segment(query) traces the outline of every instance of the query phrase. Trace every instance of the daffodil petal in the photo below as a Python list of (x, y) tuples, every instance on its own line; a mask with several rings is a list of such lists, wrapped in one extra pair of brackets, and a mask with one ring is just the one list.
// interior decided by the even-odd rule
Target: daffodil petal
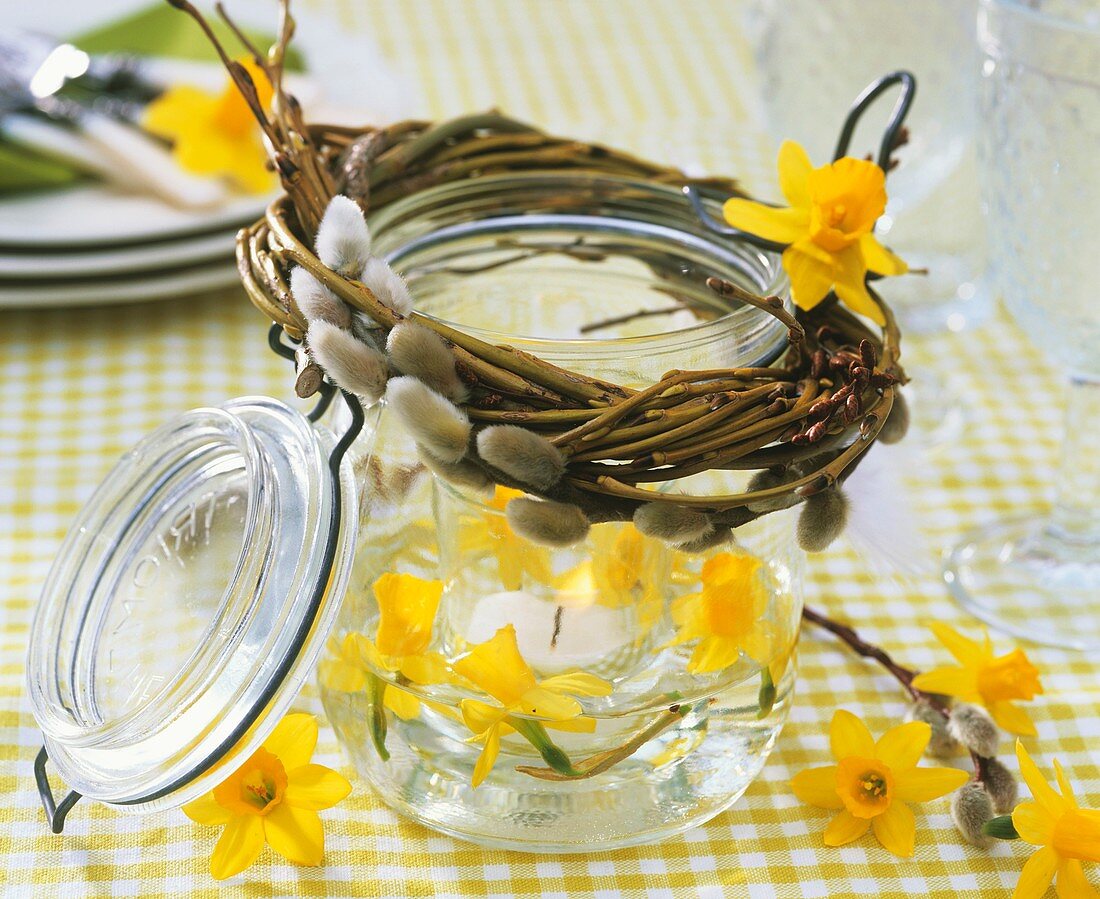
[(791, 282), (792, 299), (796, 306), (804, 310), (811, 310), (823, 300), (833, 287), (833, 270), (827, 254), (822, 259), (823, 252), (807, 240), (792, 245), (783, 252), (782, 264)]
[(969, 778), (970, 774), (959, 769), (943, 767), (915, 768), (901, 772), (895, 772), (894, 797), (905, 802), (926, 802), (943, 796), (961, 787)]
[(1016, 752), (1021, 774), (1036, 801), (1047, 810), (1055, 814), (1060, 813), (1069, 807), (1069, 803), (1054, 790), (1049, 785), (1020, 741), (1016, 741)]
[(830, 725), (830, 743), (832, 753), (838, 761), (851, 756), (870, 758), (874, 757), (874, 741), (870, 732), (864, 723), (857, 716), (846, 710), (840, 709), (835, 712)]
[(913, 721), (896, 726), (887, 731), (875, 744), (875, 757), (886, 764), (891, 769), (895, 776), (916, 766), (931, 738), (931, 726), (921, 721)]
[(483, 782), (491, 770), (498, 756), (500, 747), (500, 727), (491, 727), (487, 733), (484, 745), (475, 766), (472, 777), (472, 785), (475, 789)]
[(523, 714), (553, 720), (564, 720), (576, 717), (581, 714), (582, 708), (577, 700), (571, 697), (563, 695), (553, 690), (540, 686), (527, 691), (521, 697), (514, 710)]
[(984, 651), (981, 645), (972, 639), (965, 636), (949, 625), (942, 622), (933, 622), (928, 625), (933, 634), (956, 659), (961, 665), (975, 667), (987, 658), (988, 653)]
[(1024, 865), (1022, 870), (1013, 895), (1013, 899), (1040, 899), (1045, 894), (1058, 867), (1059, 858), (1051, 847), (1043, 847), (1035, 852)]
[(1026, 736), (1034, 736), (1038, 733), (1035, 725), (1029, 714), (1023, 709), (1008, 701), (1000, 701), (989, 704), (988, 709), (995, 722), (1003, 729), (1010, 733)]
[(309, 764), (288, 772), (288, 783), (284, 793), (284, 802), (297, 807), (314, 810), (326, 809), (343, 800), (351, 791), (352, 787), (346, 778), (330, 768), (315, 764)]
[(978, 696), (975, 673), (972, 669), (956, 666), (944, 666), (919, 674), (913, 681), (913, 686), (922, 691), (947, 695), (967, 699), (976, 699)]
[(843, 805), (836, 788), (836, 765), (801, 770), (789, 783), (790, 788), (801, 801), (813, 806), (826, 809), (842, 809)]
[(183, 806), (182, 811), (193, 821), (199, 824), (209, 826), (226, 824), (232, 817), (231, 813), (217, 802), (214, 798), (213, 793), (209, 793)]
[(824, 841), (827, 846), (840, 846), (853, 841), (865, 834), (871, 824), (870, 819), (855, 818), (849, 811), (843, 810), (831, 820), (824, 833)]
[(327, 689), (339, 692), (358, 692), (366, 688), (366, 672), (362, 667), (348, 662), (343, 656), (335, 658), (325, 658), (318, 666), (319, 677), (322, 683)]
[(1069, 781), (1059, 760), (1053, 759), (1053, 765), (1058, 785), (1063, 797), (1069, 801), (1069, 803), (1076, 806), (1078, 804), (1072, 786)]
[(461, 708), (463, 723), (476, 735), (481, 735), (497, 725), (507, 715), (507, 711), (500, 707), (491, 705), (477, 700), (468, 699), (461, 702)]
[(895, 254), (880, 244), (873, 234), (865, 234), (860, 237), (859, 246), (867, 269), (880, 275), (891, 276), (901, 275), (908, 271), (908, 264)]
[(227, 823), (215, 845), (211, 858), (210, 871), (213, 879), (222, 880), (241, 872), (247, 868), (256, 860), (264, 846), (264, 828), (260, 816), (248, 814), (234, 817)]
[(1086, 879), (1081, 861), (1077, 859), (1062, 859), (1059, 863), (1057, 871), (1056, 889), (1059, 899), (1094, 899), (1100, 894)]
[(383, 699), (383, 705), (403, 720), (411, 720), (417, 718), (420, 712), (420, 701), (415, 695), (391, 684), (386, 686)]
[(553, 676), (541, 681), (540, 686), (562, 693), (566, 693), (584, 696), (600, 697), (610, 695), (613, 690), (612, 684), (594, 675), (583, 672), (576, 672)]
[(506, 705), (511, 705), (529, 689), (535, 686), (534, 675), (519, 651), (514, 625), (508, 624), (498, 630), (491, 639), (475, 646), (465, 655), (456, 660), (452, 667), (459, 674)]
[(809, 224), (809, 212), (805, 209), (783, 208), (772, 207), (758, 202), (740, 198), (731, 198), (723, 204), (723, 214), (727, 223), (738, 230), (781, 244), (790, 244), (807, 236)]
[(583, 716), (567, 720), (553, 721), (544, 721), (542, 723), (545, 728), (566, 732), (585, 733), (593, 733), (596, 727), (596, 721), (592, 718)]
[(833, 288), (839, 299), (853, 311), (870, 319), (880, 326), (885, 325), (885, 317), (880, 307), (872, 298), (866, 286), (865, 279), (866, 272), (860, 254), (850, 252), (854, 247), (836, 254), (841, 265)]
[(1052, 842), (1056, 817), (1037, 802), (1029, 801), (1018, 804), (1013, 810), (1011, 816), (1013, 825), (1024, 841), (1039, 846), (1048, 845)]
[(142, 127), (151, 133), (167, 139), (174, 139), (182, 132), (188, 132), (190, 123), (209, 118), (217, 102), (215, 98), (198, 88), (186, 85), (178, 85), (169, 88), (148, 104), (142, 117)]
[(806, 150), (798, 143), (792, 140), (785, 140), (779, 150), (777, 164), (780, 189), (790, 206), (809, 208), (810, 198), (808, 179), (813, 167)]
[(414, 683), (424, 685), (441, 683), (449, 679), (449, 666), (445, 658), (437, 652), (428, 652), (404, 658), (398, 668), (404, 676)]
[(287, 771), (308, 764), (314, 751), (318, 736), (318, 725), (313, 715), (302, 713), (291, 713), (283, 718), (264, 742), (262, 747), (277, 757)]
[(748, 657), (758, 664), (764, 665), (772, 654), (772, 640), (765, 626), (761, 624), (746, 636), (741, 644), (741, 648)]
[(913, 813), (904, 802), (892, 801), (885, 811), (871, 820), (875, 835), (883, 847), (897, 856), (904, 857), (912, 856), (914, 849), (916, 825)]
[(736, 641), (717, 635), (711, 635), (702, 639), (697, 645), (686, 667), (689, 673), (698, 674), (709, 673), (722, 670), (736, 663), (740, 656), (740, 647)]
[(264, 832), (268, 842), (276, 852), (288, 860), (299, 865), (316, 866), (321, 864), (324, 852), (324, 836), (321, 820), (315, 811), (305, 808), (293, 806), (283, 802), (270, 811), (264, 818)]

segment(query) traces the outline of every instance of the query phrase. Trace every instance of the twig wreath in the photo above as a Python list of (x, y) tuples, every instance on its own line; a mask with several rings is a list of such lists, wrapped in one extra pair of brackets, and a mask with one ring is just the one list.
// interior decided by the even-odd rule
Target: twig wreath
[[(457, 327), (416, 312), (404, 280), (372, 253), (364, 215), (415, 192), (450, 182), (503, 173), (551, 171), (595, 172), (684, 188), (699, 209), (697, 190), (733, 197), (743, 196), (731, 178), (692, 179), (682, 172), (598, 145), (556, 137), (493, 111), (437, 123), (407, 121), (380, 128), (353, 129), (305, 123), (299, 103), (283, 87), (283, 57), (295, 27), (284, 1), (278, 42), (266, 56), (236, 34), (273, 89), (271, 109), (263, 108), (249, 70), (232, 59), (188, 0), (169, 0), (200, 22), (261, 127), (285, 191), (261, 220), (238, 234), (237, 257), (241, 280), (253, 304), (302, 347), (296, 391), (306, 397), (328, 380), (373, 402), (383, 396), (419, 443), (424, 464), (443, 477), (474, 488), (498, 484), (522, 490), (533, 498), (513, 499), (506, 512), (514, 530), (536, 542), (566, 546), (583, 538), (592, 522), (632, 520), (642, 532), (686, 549), (705, 549), (729, 538), (731, 530), (770, 512), (805, 502), (799, 529), (803, 547), (822, 550), (843, 528), (845, 502), (839, 487), (876, 439), (900, 440), (907, 417), (895, 389), (906, 378), (899, 364), (899, 328), (889, 308), (858, 272), (882, 330), (844, 308), (831, 290), (812, 308), (789, 313), (779, 297), (760, 297), (728, 281), (710, 277), (706, 283), (730, 309), (744, 302), (778, 318), (787, 329), (789, 346), (770, 367), (669, 371), (656, 383), (637, 390), (570, 371), (508, 346), (488, 344)], [(709, 470), (754, 471), (745, 491), (726, 495), (689, 495), (652, 488)], [(877, 165), (885, 173), (901, 132), (897, 108)], [(750, 242), (776, 251), (785, 244), (742, 234)]]

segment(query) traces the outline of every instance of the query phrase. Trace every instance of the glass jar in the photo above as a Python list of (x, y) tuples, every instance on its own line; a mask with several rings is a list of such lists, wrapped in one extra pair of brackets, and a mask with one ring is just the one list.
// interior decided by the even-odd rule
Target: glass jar
[[(583, 543), (560, 550), (531, 543), (512, 532), (503, 508), (515, 492), (499, 487), (486, 497), (435, 479), (420, 465), (414, 445), (382, 403), (355, 451), (363, 515), (351, 584), (319, 676), (326, 713), (356, 768), (390, 805), (429, 826), (485, 845), (545, 852), (591, 851), (648, 842), (689, 829), (732, 805), (761, 769), (787, 714), (801, 606), (800, 563), (789, 512), (772, 513), (736, 530), (734, 538), (690, 553), (643, 536), (629, 521), (594, 525)], [(448, 322), (491, 343), (505, 343), (572, 370), (633, 386), (649, 384), (670, 369), (767, 365), (785, 349), (786, 329), (776, 319), (748, 305), (728, 309), (704, 283), (712, 274), (765, 294), (787, 295), (778, 257), (706, 232), (676, 188), (599, 175), (548, 174), (489, 177), (428, 190), (384, 208), (371, 221), (376, 250), (408, 279), (419, 312)], [(748, 472), (722, 472), (722, 492), (743, 488)]]

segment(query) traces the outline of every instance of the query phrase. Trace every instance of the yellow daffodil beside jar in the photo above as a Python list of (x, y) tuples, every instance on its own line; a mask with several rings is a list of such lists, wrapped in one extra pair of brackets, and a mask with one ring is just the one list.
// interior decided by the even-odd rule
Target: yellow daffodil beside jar
[(318, 738), (318, 727), (313, 715), (296, 713), (285, 716), (259, 750), (209, 794), (184, 806), (184, 813), (198, 824), (222, 828), (211, 857), (210, 873), (217, 880), (229, 878), (250, 866), (260, 855), (266, 842), (277, 853), (295, 864), (311, 866), (321, 865), (324, 852), (324, 834), (318, 811), (331, 807), (348, 795), (352, 786), (342, 775), (326, 767), (310, 763)]
[(923, 803), (943, 797), (961, 787), (969, 779), (969, 773), (958, 769), (917, 767), (931, 736), (931, 727), (925, 722), (910, 722), (893, 727), (876, 741), (860, 718), (845, 710), (838, 710), (833, 717), (830, 729), (830, 745), (836, 764), (804, 770), (793, 778), (790, 785), (796, 796), (807, 804), (837, 812), (823, 832), (826, 846), (840, 846), (858, 839), (871, 830), (884, 848), (898, 856), (907, 857), (913, 854), (918, 824), (908, 803)]
[(1081, 808), (1060, 763), (1055, 759), (1054, 766), (1058, 790), (1049, 785), (1021, 742), (1017, 741), (1016, 752), (1022, 776), (1032, 794), (1032, 800), (1020, 804), (1012, 812), (1011, 821), (1020, 838), (1025, 842), (1039, 847), (1028, 859), (1023, 868), (1013, 895), (1014, 899), (1038, 899), (1046, 893), (1053, 879), (1060, 899), (1093, 899), (1100, 894), (1086, 879), (1082, 862), (1100, 863), (1100, 810)]
[(990, 637), (986, 632), (981, 642), (970, 639), (945, 623), (932, 623), (931, 630), (959, 664), (942, 666), (920, 674), (914, 680), (913, 685), (920, 690), (947, 695), (963, 701), (983, 705), (998, 725), (1008, 732), (1024, 735), (1036, 735), (1035, 725), (1026, 711), (1014, 703), (1018, 701), (1027, 701), (1044, 692), (1037, 671), (1024, 651), (1018, 648), (999, 656), (995, 655)]

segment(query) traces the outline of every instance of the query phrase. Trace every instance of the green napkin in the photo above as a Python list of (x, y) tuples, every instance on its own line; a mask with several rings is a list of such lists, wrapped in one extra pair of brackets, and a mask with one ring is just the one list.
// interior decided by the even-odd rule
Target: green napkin
[[(73, 44), (92, 54), (118, 52), (192, 60), (218, 62), (217, 55), (196, 23), (186, 15), (161, 1), (123, 18), (70, 38)], [(32, 147), (0, 137), (0, 195), (66, 186), (87, 176), (68, 162), (54, 158)], [(232, 55), (243, 55), (239, 44), (229, 28), (220, 21), (211, 19), (213, 30)], [(274, 40), (273, 36), (242, 28), (248, 38), (263, 52)], [(287, 70), (302, 71), (302, 56), (290, 47), (286, 60)]]
[[(115, 52), (125, 52), (140, 55), (217, 62), (218, 57), (199, 27), (189, 16), (163, 2), (158, 2), (151, 7), (69, 39), (78, 47), (92, 54)], [(215, 16), (211, 16), (210, 20), (214, 33), (227, 49), (231, 56), (242, 55), (243, 51), (238, 52), (239, 43), (228, 27)], [(241, 30), (262, 53), (274, 42), (274, 36), (247, 29)], [(286, 63), (288, 71), (300, 71), (303, 67), (302, 58), (292, 47), (287, 50)]]

